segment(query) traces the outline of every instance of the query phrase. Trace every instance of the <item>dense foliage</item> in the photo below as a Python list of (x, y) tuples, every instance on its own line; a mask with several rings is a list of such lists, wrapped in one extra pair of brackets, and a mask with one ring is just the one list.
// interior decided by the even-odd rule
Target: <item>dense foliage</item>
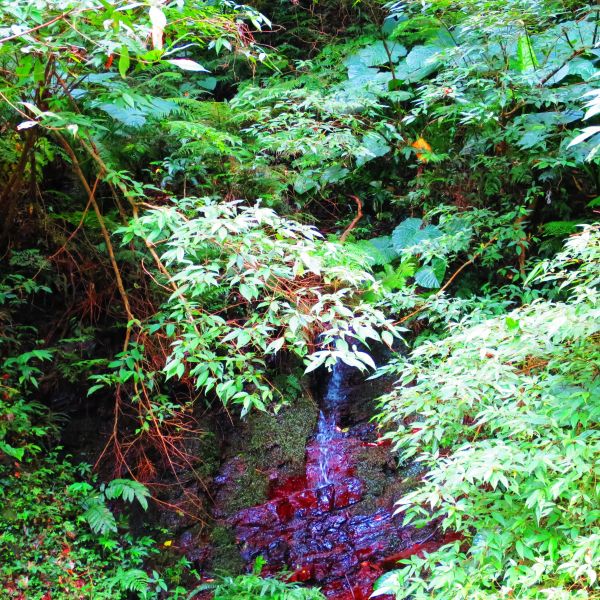
[[(596, 82), (600, 41), (597, 5), (566, 0), (313, 1), (248, 2), (248, 7), (226, 0), (8, 0), (0, 6), (0, 346), (0, 587), (16, 598), (184, 597), (209, 591), (217, 598), (319, 598), (320, 591), (261, 576), (261, 561), (252, 575), (223, 574), (209, 583), (170, 550), (170, 532), (153, 523), (158, 506), (184, 513), (208, 528), (210, 494), (184, 492), (185, 511), (164, 490), (192, 479), (207, 490), (225, 431), (255, 411), (276, 415), (310, 386), (310, 379), (338, 361), (373, 374), (382, 347), (393, 356), (377, 373), (398, 379), (393, 391), (381, 399), (379, 419), (402, 465), (418, 460), (426, 469), (418, 488), (398, 499), (398, 509), (410, 521), (460, 533), (460, 540), (424, 556), (415, 556), (381, 580), (377, 591), (401, 598), (595, 598), (600, 555), (598, 520), (598, 311), (600, 159), (600, 93)], [(95, 423), (92, 439), (65, 449), (69, 421), (84, 415)]]
[[(407, 357), (392, 362), (385, 370), (398, 374), (398, 387), (382, 400), (385, 420), (393, 419), (400, 427), (392, 436), (402, 461), (416, 457), (428, 469), (422, 487), (399, 500), (397, 507), (413, 520), (440, 518), (440, 527), (463, 533), (462, 540), (424, 558), (415, 558), (398, 573), (388, 575), (380, 590), (393, 589), (401, 597), (469, 598), (502, 595), (537, 596), (536, 587), (555, 597), (586, 597), (582, 590), (595, 587), (598, 561), (599, 491), (595, 472), (599, 447), (598, 426), (598, 331), (600, 326), (598, 297), (600, 238), (597, 226), (570, 240), (566, 249), (537, 278), (559, 284), (562, 298), (538, 301), (492, 318), (480, 313), (468, 314), (451, 326), (449, 335), (440, 340), (424, 342)], [(431, 576), (421, 577), (429, 569)]]

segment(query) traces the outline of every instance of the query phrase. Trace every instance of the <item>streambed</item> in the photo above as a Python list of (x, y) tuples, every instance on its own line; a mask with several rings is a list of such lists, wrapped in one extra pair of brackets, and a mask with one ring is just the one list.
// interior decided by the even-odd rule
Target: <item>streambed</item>
[[(386, 441), (379, 438), (377, 430), (368, 420), (366, 407), (381, 390), (371, 383), (352, 384), (352, 371), (342, 364), (337, 364), (333, 368), (321, 399), (316, 429), (306, 447), (304, 472), (292, 475), (274, 465), (270, 472), (266, 501), (234, 511), (224, 520), (233, 533), (243, 562), (249, 570), (260, 555), (266, 562), (263, 574), (290, 571), (292, 580), (319, 586), (329, 600), (363, 600), (370, 596), (375, 580), (383, 573), (393, 567), (399, 559), (439, 547), (444, 542), (434, 523), (425, 528), (404, 527), (402, 516), (394, 515), (392, 502), (418, 481), (419, 473), (414, 468), (396, 472)], [(231, 472), (235, 470), (235, 461), (225, 464), (219, 478), (221, 502), (227, 502), (227, 491), (233, 487)]]

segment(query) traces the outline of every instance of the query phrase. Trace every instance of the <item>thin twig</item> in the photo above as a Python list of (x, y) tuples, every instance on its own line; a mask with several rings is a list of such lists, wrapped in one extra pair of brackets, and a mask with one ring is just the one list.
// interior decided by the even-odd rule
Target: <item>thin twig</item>
[(575, 51), (558, 67), (554, 69), (546, 76), (539, 82), (539, 86), (543, 86), (573, 59), (581, 55), (585, 52), (585, 49), (580, 49)]
[[(487, 242), (467, 261), (460, 266), (443, 286), (434, 294), (430, 298), (436, 297), (442, 294), (453, 282), (456, 278), (464, 269), (475, 261), (483, 252), (487, 248), (497, 239), (496, 235)], [(423, 311), (427, 306), (427, 302), (415, 310), (401, 319), (397, 324), (401, 324), (405, 322), (409, 319)]]
[(130, 305), (129, 298), (124, 286), (119, 267), (118, 266), (108, 230), (105, 223), (103, 216), (93, 191), (88, 182), (83, 172), (73, 149), (65, 138), (60, 134), (55, 131), (55, 135), (60, 144), (70, 158), (75, 172), (86, 192), (98, 219), (102, 235), (106, 244), (109, 257), (115, 276), (117, 287), (121, 296), (128, 321), (133, 321), (134, 317)]
[(22, 32), (0, 39), (0, 44), (29, 34), (49, 26), (54, 23), (65, 18), (70, 15), (74, 11), (68, 11), (44, 23), (34, 27)]
[[(87, 214), (91, 205), (91, 200), (88, 199), (88, 202), (83, 212), (79, 223), (73, 232), (69, 235), (67, 239), (64, 243), (58, 250), (48, 257), (48, 260), (52, 260), (61, 253), (66, 250), (67, 245), (76, 235), (83, 225), (87, 216)], [(92, 193), (95, 197), (96, 190), (98, 185), (100, 181), (100, 177), (97, 177), (95, 181), (94, 185), (92, 189)]]

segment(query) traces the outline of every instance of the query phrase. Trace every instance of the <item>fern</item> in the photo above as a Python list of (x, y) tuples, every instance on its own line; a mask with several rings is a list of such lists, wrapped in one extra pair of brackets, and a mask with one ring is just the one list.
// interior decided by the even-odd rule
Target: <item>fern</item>
[(262, 578), (255, 574), (234, 577), (226, 577), (217, 583), (203, 583), (189, 594), (188, 600), (192, 599), (202, 591), (212, 591), (214, 600), (247, 600), (251, 599), (276, 600), (323, 600), (324, 596), (316, 588), (303, 588), (296, 584), (270, 578)]
[(577, 232), (578, 226), (582, 223), (579, 221), (553, 221), (543, 224), (543, 232), (545, 236), (552, 237), (563, 238)]
[(150, 578), (147, 573), (139, 569), (132, 569), (124, 570), (120, 569), (112, 579), (112, 586), (117, 587), (126, 592), (134, 592), (145, 596), (148, 591), (148, 589), (150, 582)]
[(117, 532), (117, 527), (115, 517), (100, 497), (99, 497), (89, 502), (87, 510), (81, 515), (87, 522), (94, 533), (100, 534), (104, 534), (110, 531)]
[(106, 498), (110, 499), (121, 498), (131, 504), (136, 499), (145, 511), (148, 507), (148, 502), (147, 498), (151, 495), (148, 490), (143, 484), (133, 480), (119, 479), (115, 479), (108, 484), (104, 491)]
[(178, 108), (177, 112), (190, 120), (199, 121), (212, 125), (223, 127), (231, 124), (233, 113), (229, 105), (223, 102), (207, 101), (203, 101), (187, 97), (173, 99)]

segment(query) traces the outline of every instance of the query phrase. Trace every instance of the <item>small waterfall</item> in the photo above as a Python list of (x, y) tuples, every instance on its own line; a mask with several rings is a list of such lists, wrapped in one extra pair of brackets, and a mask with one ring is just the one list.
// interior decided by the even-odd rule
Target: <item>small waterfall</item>
[(335, 449), (330, 442), (342, 436), (338, 426), (339, 412), (339, 404), (345, 400), (346, 395), (342, 387), (344, 380), (344, 371), (340, 361), (333, 365), (331, 375), (323, 401), (323, 409), (320, 411), (317, 430), (316, 439), (319, 449), (319, 485), (327, 485), (332, 483), (331, 462), (335, 454)]
[[(352, 412), (354, 399), (375, 397), (374, 389), (352, 383), (353, 368), (341, 362), (334, 365), (328, 377), (323, 371), (319, 373), (326, 382), (316, 431), (306, 446), (306, 475), (286, 475), (275, 464), (273, 481), (267, 502), (242, 509), (229, 518), (234, 527), (245, 564), (251, 567), (259, 555), (267, 561), (269, 575), (286, 568), (293, 571), (290, 581), (317, 583), (329, 600), (370, 599), (375, 580), (388, 570), (396, 567), (398, 560), (408, 558), (418, 553), (433, 551), (457, 537), (436, 537), (437, 524), (418, 529), (403, 526), (403, 516), (395, 515), (392, 500), (398, 492), (399, 480), (388, 475), (389, 459), (381, 449), (376, 432)], [(229, 492), (237, 494), (240, 484), (237, 475), (245, 465), (235, 457), (229, 463)], [(369, 489), (368, 472), (377, 477), (377, 493)], [(362, 460), (368, 467), (363, 474), (359, 466)], [(347, 423), (350, 429), (343, 431), (339, 428)]]

